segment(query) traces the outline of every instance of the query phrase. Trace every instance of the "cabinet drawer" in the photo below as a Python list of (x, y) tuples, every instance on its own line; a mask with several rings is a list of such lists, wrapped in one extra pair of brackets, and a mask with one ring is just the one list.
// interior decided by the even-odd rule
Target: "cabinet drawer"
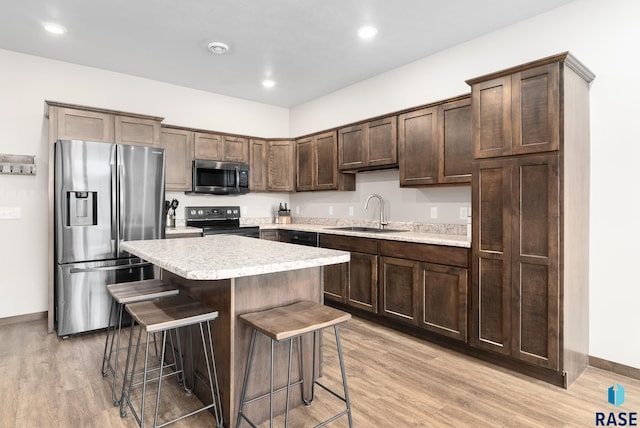
[(325, 234), (320, 234), (320, 247), (327, 248), (371, 254), (377, 255), (378, 251), (378, 241), (374, 239), (363, 238), (348, 236), (344, 236)]
[(463, 267), (468, 267), (468, 262), (469, 250), (465, 248), (434, 245), (384, 240), (380, 240), (380, 255), (445, 265)]

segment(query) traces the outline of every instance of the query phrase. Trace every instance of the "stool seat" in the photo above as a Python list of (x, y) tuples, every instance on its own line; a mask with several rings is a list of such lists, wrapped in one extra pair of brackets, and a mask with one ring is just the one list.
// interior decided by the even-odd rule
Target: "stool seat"
[(218, 316), (218, 312), (214, 311), (209, 308), (185, 295), (181, 295), (170, 298), (159, 300), (128, 304), (125, 309), (139, 325), (143, 326), (148, 333), (158, 332), (183, 327), (208, 321), (214, 321)]
[(311, 301), (301, 301), (296, 303), (259, 312), (254, 312), (240, 315), (239, 317), (250, 326), (274, 340), (279, 341), (329, 327), (350, 320), (351, 314)]
[(159, 279), (140, 280), (138, 281), (113, 284), (107, 286), (108, 291), (116, 302), (120, 304), (127, 304), (166, 297), (179, 294), (179, 290), (173, 286), (165, 283)]

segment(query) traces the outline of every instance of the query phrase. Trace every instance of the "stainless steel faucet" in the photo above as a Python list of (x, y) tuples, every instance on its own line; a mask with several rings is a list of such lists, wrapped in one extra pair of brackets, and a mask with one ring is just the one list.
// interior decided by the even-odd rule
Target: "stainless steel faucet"
[(364, 209), (366, 210), (368, 207), (369, 201), (373, 198), (377, 198), (379, 201), (379, 229), (381, 229), (388, 224), (385, 220), (384, 217), (384, 201), (382, 197), (380, 195), (376, 194), (372, 194), (370, 195), (369, 195), (365, 203)]

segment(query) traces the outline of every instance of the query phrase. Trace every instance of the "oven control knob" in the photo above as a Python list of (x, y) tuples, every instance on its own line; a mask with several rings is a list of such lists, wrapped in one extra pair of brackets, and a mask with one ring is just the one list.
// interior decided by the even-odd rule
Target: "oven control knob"
[(231, 209), (227, 209), (227, 214), (232, 214), (232, 210)]
[(202, 210), (198, 210), (198, 215), (203, 215), (204, 213), (204, 211)]
[(192, 215), (192, 216), (196, 214), (196, 210), (190, 210), (190, 215)]

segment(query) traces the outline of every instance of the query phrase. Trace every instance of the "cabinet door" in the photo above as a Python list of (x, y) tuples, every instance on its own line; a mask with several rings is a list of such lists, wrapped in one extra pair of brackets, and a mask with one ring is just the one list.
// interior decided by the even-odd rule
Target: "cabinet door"
[(397, 164), (397, 116), (391, 116), (382, 119), (370, 122), (366, 124), (366, 139), (365, 137), (366, 147), (365, 151), (366, 159), (366, 166), (389, 166)]
[(168, 128), (161, 128), (160, 135), (160, 145), (165, 149), (165, 187), (167, 191), (188, 191), (192, 190), (192, 167), (193, 145), (193, 131)]
[(223, 153), (225, 161), (247, 163), (249, 162), (248, 147), (248, 138), (224, 135), (223, 138)]
[(511, 155), (512, 151), (511, 95), (511, 76), (505, 76), (472, 85), (472, 99), (474, 158), (487, 158)]
[(439, 137), (439, 158), (438, 183), (471, 183), (471, 176), (473, 152), (472, 121), (471, 100), (470, 98), (443, 104), (439, 111), (438, 133)]
[(400, 186), (408, 186), (434, 184), (438, 181), (438, 146), (437, 107), (431, 107), (403, 114), (398, 117), (399, 136), (398, 141), (400, 179)]
[(468, 273), (466, 269), (434, 264), (419, 263), (418, 290), (417, 295), (422, 298), (419, 312), (421, 316), (419, 323), (421, 328), (466, 342), (467, 334), (467, 289)]
[(212, 160), (223, 161), (223, 144), (221, 135), (208, 133), (196, 132), (194, 134), (194, 159), (199, 160)]
[(115, 142), (119, 144), (150, 146), (159, 145), (160, 139), (160, 121), (151, 119), (147, 119), (123, 116), (115, 116)]
[(470, 340), (471, 345), (510, 355), (511, 321), (511, 165), (510, 160), (487, 160), (475, 162), (472, 184), (472, 204), (473, 208), (472, 245), (473, 266), (472, 291), (472, 329)]
[(267, 160), (268, 144), (266, 140), (256, 139), (251, 139), (249, 142), (250, 172), (249, 176), (250, 182), (250, 191), (255, 192), (267, 191), (267, 179), (268, 164)]
[(66, 140), (75, 139), (79, 140), (114, 143), (114, 116), (109, 114), (96, 112), (56, 107), (55, 109), (57, 117), (57, 128), (56, 139)]
[(347, 304), (374, 313), (378, 312), (377, 290), (378, 282), (378, 255), (351, 252), (350, 256), (349, 271), (349, 280)]
[(335, 132), (328, 132), (319, 134), (314, 137), (315, 143), (315, 185), (314, 190), (333, 190), (338, 188), (337, 165), (337, 142)]
[(308, 191), (313, 190), (314, 180), (313, 182), (314, 162), (314, 144), (313, 137), (305, 137), (307, 138), (300, 139), (296, 141), (296, 191)]
[(365, 148), (365, 124), (359, 124), (339, 129), (338, 134), (338, 155), (339, 169), (357, 169), (365, 166), (366, 157)]
[(381, 300), (380, 307), (380, 314), (400, 321), (414, 325), (418, 325), (419, 321), (419, 303), (421, 300), (418, 287), (418, 269), (419, 263), (414, 261), (385, 257), (380, 257), (380, 296)]
[(528, 362), (557, 370), (559, 366), (559, 313), (560, 309), (559, 282), (559, 233), (559, 201), (558, 154), (518, 157), (513, 170), (513, 205), (514, 219), (512, 226), (513, 246), (512, 267), (513, 289), (512, 348), (512, 356)]
[(512, 91), (513, 153), (518, 154), (535, 153), (559, 150), (559, 63), (554, 63), (515, 73), (512, 77)]
[(294, 181), (294, 154), (295, 150), (294, 145), (294, 141), (269, 141), (268, 146), (268, 190), (275, 192), (291, 192), (295, 190)]
[(324, 266), (323, 270), (324, 272), (324, 298), (327, 300), (333, 301), (341, 303), (346, 303), (347, 299), (346, 293), (348, 281), (349, 269), (349, 263), (343, 263), (341, 264)]

